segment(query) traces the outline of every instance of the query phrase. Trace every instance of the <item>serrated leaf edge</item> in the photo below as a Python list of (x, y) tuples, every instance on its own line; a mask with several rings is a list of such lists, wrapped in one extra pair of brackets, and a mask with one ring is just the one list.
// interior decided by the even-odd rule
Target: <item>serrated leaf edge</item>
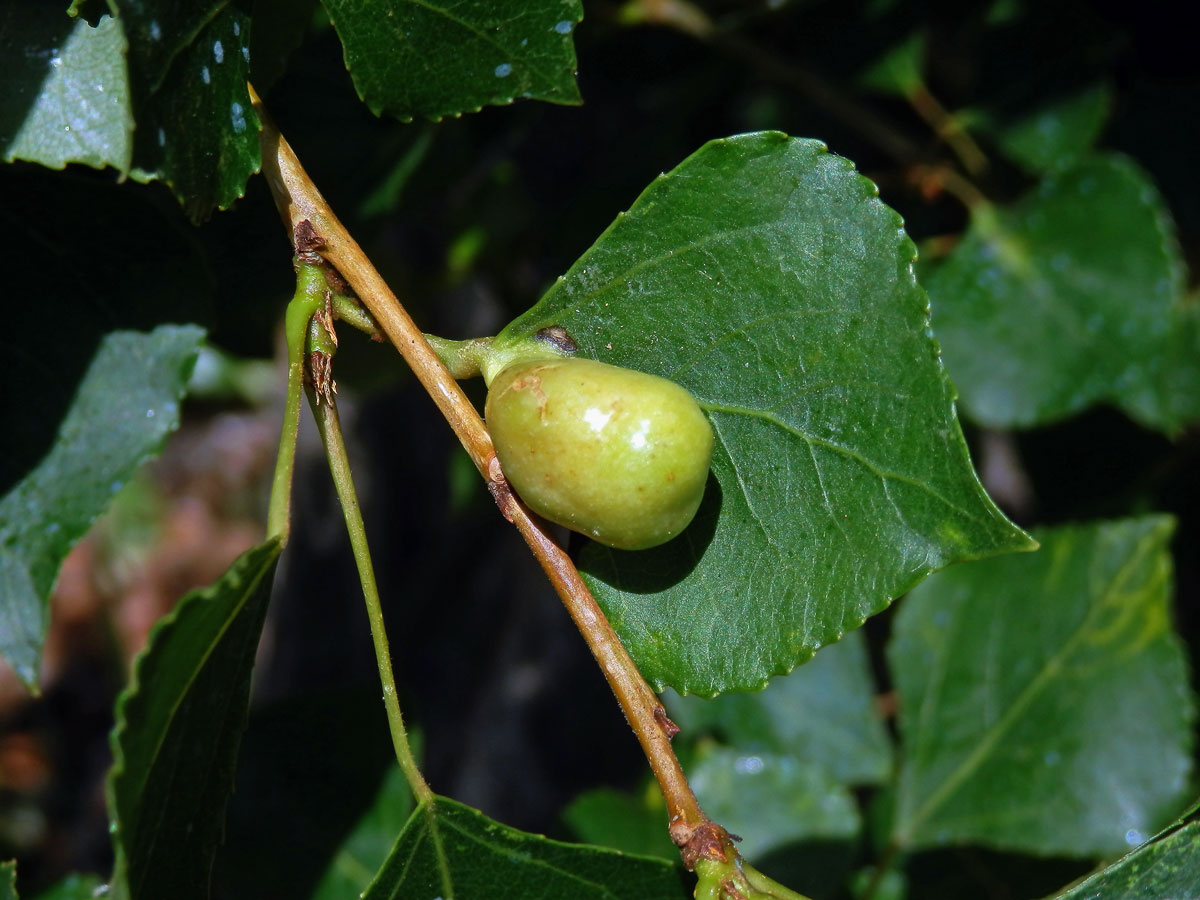
[[(921, 312), (921, 333), (933, 357), (936, 374), (948, 403), (953, 434), (947, 439), (957, 445), (966, 461), (970, 479), (985, 512), (990, 512), (993, 521), (1006, 523), (1011, 545), (965, 553), (937, 566), (913, 573), (909, 580), (900, 582), (897, 590), (872, 606), (866, 616), (842, 620), (842, 629), (816, 636), (815, 646), (805, 648), (789, 663), (768, 671), (761, 681), (717, 690), (651, 677), (649, 681), (659, 693), (668, 685), (683, 696), (694, 695), (710, 699), (726, 691), (763, 690), (772, 678), (785, 676), (813, 658), (821, 648), (837, 642), (848, 632), (861, 627), (868, 618), (881, 612), (935, 571), (957, 562), (966, 562), (1010, 552), (1035, 551), (1039, 545), (1034, 539), (1008, 519), (985, 490), (974, 468), (956, 411), (957, 392), (944, 364), (940, 344), (931, 328), (931, 306), (927, 294), (917, 281), (915, 269), (918, 253), (916, 245), (908, 235), (902, 215), (882, 201), (878, 187), (872, 180), (858, 171), (853, 161), (832, 152), (823, 141), (792, 136), (780, 131), (768, 130), (709, 140), (668, 172), (658, 174), (627, 209), (620, 212), (591, 244), (597, 246), (630, 215), (653, 200), (648, 198), (655, 186), (671, 179), (674, 172), (714, 147), (724, 147), (751, 140), (772, 140), (778, 145), (804, 144), (817, 150), (818, 156), (826, 156), (863, 189), (859, 201), (880, 208), (893, 224), (896, 232), (897, 282), (911, 290), (915, 289), (924, 302)], [(590, 252), (590, 247), (563, 275), (559, 276), (534, 307), (511, 322), (497, 336), (493, 344), (500, 346), (540, 327), (554, 323), (552, 317), (532, 315), (542, 302), (556, 292)], [(723, 406), (698, 399), (701, 408), (707, 411)], [(584, 578), (590, 583), (595, 577), (584, 571)], [(611, 283), (616, 283), (629, 274), (627, 270)], [(591, 297), (604, 289), (590, 291)], [(868, 470), (878, 475), (873, 464)], [(811, 436), (801, 435), (808, 442)]]
[[(243, 572), (235, 582), (242, 595), (235, 611), (226, 620), (218, 634), (205, 650), (205, 662), (244, 608), (247, 598), (260, 583), (271, 563), (283, 550), (277, 535), (246, 551), (238, 557), (217, 581), (205, 587), (190, 592), (180, 599), (171, 610), (153, 625), (145, 645), (134, 659), (129, 682), (121, 691), (114, 706), (114, 725), (108, 738), (113, 760), (105, 781), (111, 830), (115, 841), (119, 839), (121, 825), (116, 798), (119, 782), (126, 773), (125, 760), (121, 739), (129, 727), (129, 713), (143, 699), (142, 686), (143, 667), (153, 654), (164, 635), (174, 629), (180, 617), (192, 604), (210, 600), (225, 587), (224, 580), (240, 567), (249, 568), (253, 557), (262, 553), (263, 561), (254, 561), (255, 575), (247, 581)], [(164, 738), (178, 710), (178, 701), (172, 709), (167, 726), (162, 729), (152, 755), (157, 758)], [(187, 686), (180, 694), (181, 698), (186, 697), (197, 675), (205, 667), (203, 663), (193, 670)], [(125, 874), (114, 871), (114, 879)]]
[[(561, 105), (577, 105), (583, 102), (576, 81), (574, 95), (560, 98), (556, 96), (531, 96), (528, 92), (522, 95), (501, 93), (483, 104), (421, 115), (423, 119), (436, 124), (448, 118), (457, 119), (466, 114), (478, 114), (485, 107), (499, 107), (512, 105), (519, 100), (531, 99)], [(386, 105), (367, 97), (358, 79), (354, 77), (354, 69), (349, 58), (334, 16), (327, 6), (323, 5), (330, 22), (342, 45), (345, 70), (349, 73), (359, 100), (378, 118), (388, 115), (405, 124), (411, 124), (417, 116), (387, 110)], [(563, 19), (571, 24), (571, 31), (563, 37), (570, 37), (584, 18), (582, 3), (577, 3), (578, 17)], [(569, 42), (573, 78), (577, 78), (577, 55), (573, 40)], [(446, 11), (429, 3), (422, 2), (417, 4), (450, 18)], [(450, 19), (457, 25), (467, 28), (485, 40), (491, 42), (487, 36), (455, 19)]]

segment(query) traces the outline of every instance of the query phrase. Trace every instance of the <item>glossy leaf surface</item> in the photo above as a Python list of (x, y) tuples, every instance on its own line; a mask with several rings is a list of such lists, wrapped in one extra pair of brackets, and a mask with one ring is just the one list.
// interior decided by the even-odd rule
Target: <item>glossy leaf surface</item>
[(892, 838), (904, 849), (967, 842), (1046, 855), (1109, 856), (1141, 843), (1179, 811), (1190, 774), (1195, 710), (1183, 649), (1171, 626), (1172, 565), (1167, 546), (1174, 525), (1166, 517), (1149, 517), (1039, 532), (1040, 552), (956, 567), (928, 580), (906, 598), (897, 616), (889, 658), (899, 694), (902, 759)]
[(490, 820), (478, 812), (447, 798), (437, 797), (416, 810), (362, 900), (406, 900), (413, 897), (487, 897), (493, 900), (523, 900), (534, 896), (548, 900), (684, 900), (689, 897), (688, 878), (681, 868), (659, 860), (626, 856), (615, 851), (581, 845), (566, 844), (516, 830)]
[(143, 462), (159, 451), (166, 437), (178, 426), (180, 401), (203, 334), (196, 326), (162, 326), (150, 333), (115, 332), (107, 336), (93, 359), (49, 454), (0, 501), (0, 650), (27, 686), (35, 686), (48, 615), (48, 598), (63, 559)]
[(214, 586), (187, 595), (153, 630), (147, 647), (136, 660), (132, 681), (117, 700), (116, 725), (111, 738), (114, 761), (108, 780), (108, 798), (116, 857), (112, 893), (120, 900), (146, 898), (208, 898), (211, 866), (222, 835), (226, 803), (232, 789), (237, 752), (245, 726), (251, 675), (279, 551), (278, 544), (272, 541), (244, 553)]
[(260, 168), (259, 124), (246, 88), (250, 70), (250, 18), (236, 5), (211, 0), (182, 4), (158, 0), (119, 0), (118, 6), (130, 47), (130, 73), (137, 123), (134, 162), (142, 177), (155, 177), (168, 183), (190, 216), (197, 221), (206, 218), (214, 208), (226, 208), (243, 195), (247, 179)]
[(769, 676), (785, 673), (889, 603), (928, 573), (951, 562), (1030, 546), (987, 498), (972, 471), (954, 413), (951, 390), (928, 327), (926, 298), (912, 275), (913, 248), (896, 214), (877, 199), (875, 187), (818, 142), (764, 132), (710, 143), (651, 185), (533, 309), (506, 327), (495, 343), (523, 340), (550, 324), (566, 327), (584, 356), (665, 376), (691, 390), (714, 425), (716, 444), (710, 480), (696, 520), (679, 538), (653, 550), (624, 552), (587, 544), (579, 561), (609, 618), (650, 682), (700, 694), (761, 687)]
[(526, 98), (576, 104), (581, 101), (574, 78), (575, 60), (572, 32), (584, 14), (579, 0), (445, 0), (436, 4), (411, 0), (372, 0), (366, 3), (343, 0), (322, 0), (343, 43), (346, 63), (361, 98), (377, 115), (385, 113), (407, 120), (420, 116), (435, 119)]
[(15, 70), (6, 72), (5, 89), (0, 95), (0, 157), (7, 163), (19, 158), (57, 169), (74, 162), (100, 168), (111, 166), (127, 172), (131, 162), (134, 126), (125, 57), (127, 47), (124, 32), (116, 18), (102, 17), (96, 27), (68, 18), (60, 6), (53, 4), (7, 3), (0, 10), (0, 53)]
[(1049, 175), (1035, 192), (1008, 209), (979, 216), (955, 251), (934, 271), (927, 284), (933, 303), (933, 322), (964, 409), (978, 422), (997, 427), (1025, 427), (1062, 418), (1100, 401), (1116, 404), (1145, 425), (1171, 431), (1200, 411), (1200, 400), (1178, 397), (1171, 388), (1176, 366), (1191, 364), (1170, 349), (1183, 339), (1183, 267), (1165, 205), (1143, 172), (1121, 157), (1096, 157), (1066, 171)]

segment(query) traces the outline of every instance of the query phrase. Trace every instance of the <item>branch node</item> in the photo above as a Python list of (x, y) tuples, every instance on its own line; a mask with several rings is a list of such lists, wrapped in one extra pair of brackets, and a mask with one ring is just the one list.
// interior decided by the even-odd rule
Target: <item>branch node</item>
[(324, 308), (318, 309), (314, 316), (324, 329), (335, 348), (339, 345), (338, 339), (334, 325), (334, 316), (332, 306), (332, 292), (327, 289), (324, 293)]
[(308, 366), (309, 378), (316, 396), (318, 407), (323, 399), (327, 405), (333, 406), (333, 396), (337, 391), (336, 384), (332, 376), (332, 356), (327, 353), (316, 351), (308, 354)]
[(672, 822), (669, 828), (669, 833), (674, 843), (680, 847), (681, 858), (687, 870), (694, 870), (696, 864), (701, 858), (723, 863), (730, 862), (725, 849), (733, 850), (728, 832), (717, 823), (707, 820), (695, 826), (691, 826), (681, 820)]
[(516, 503), (515, 497), (510, 486), (499, 470), (499, 463), (493, 455), (488, 467), (488, 477), (487, 487), (493, 498), (506, 520), (510, 523), (514, 523), (514, 515), (513, 511)]
[(671, 720), (662, 706), (657, 706), (653, 711), (653, 715), (656, 722), (667, 738), (668, 740), (672, 740), (681, 730), (678, 725)]
[(487, 468), (487, 476), (490, 482), (507, 482), (502, 467), (497, 456), (493, 454), (488, 461)]
[(306, 218), (296, 224), (293, 235), (296, 257), (300, 262), (314, 265), (322, 263), (323, 259), (319, 253), (325, 246), (325, 240), (318, 234), (310, 221)]

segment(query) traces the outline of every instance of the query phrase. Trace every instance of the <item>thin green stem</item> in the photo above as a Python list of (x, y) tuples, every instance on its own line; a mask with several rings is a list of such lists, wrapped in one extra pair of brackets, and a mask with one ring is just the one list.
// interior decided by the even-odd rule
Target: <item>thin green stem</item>
[(324, 303), (325, 280), (318, 265), (298, 263), (296, 290), (287, 308), (285, 325), (288, 365), (288, 378), (282, 429), (268, 508), (267, 536), (279, 536), (281, 545), (286, 546), (290, 532), (290, 505), (299, 422), (300, 400), (303, 391), (305, 364), (305, 353), (310, 319)]
[(383, 340), (384, 336), (370, 313), (356, 300), (341, 294), (334, 293), (332, 297), (332, 309), (336, 318), (367, 334), (374, 339)]
[(397, 760), (419, 804), (433, 799), (433, 792), (421, 774), (408, 741), (398, 700), (380, 599), (375, 579), (364, 525), (352, 478), (335, 402), (318, 404), (314, 393), (309, 391), (308, 396), (326, 451), (330, 469), (342, 508), (362, 588), (375, 650), (392, 740)]

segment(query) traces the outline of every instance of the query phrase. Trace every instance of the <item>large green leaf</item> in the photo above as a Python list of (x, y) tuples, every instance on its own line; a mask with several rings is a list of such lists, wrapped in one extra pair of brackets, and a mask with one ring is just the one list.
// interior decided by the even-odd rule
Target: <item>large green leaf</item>
[(571, 104), (581, 102), (574, 78), (576, 61), (571, 33), (584, 14), (580, 0), (444, 0), (435, 4), (424, 0), (322, 0), (343, 43), (346, 63), (360, 95), (375, 114), (387, 113), (407, 121), (419, 115), (434, 119), (528, 98)]
[(1137, 849), (1122, 859), (1075, 886), (1057, 895), (1056, 900), (1174, 900), (1195, 896), (1200, 882), (1200, 822), (1192, 822)]
[(100, 168), (111, 165), (125, 172), (131, 167), (133, 120), (125, 55), (127, 47), (124, 33), (118, 21), (106, 16), (94, 28), (82, 20), (70, 20), (59, 5), (39, 2), (9, 2), (0, 7), (0, 58), (4, 67), (4, 91), (0, 93), (0, 156), (7, 162), (22, 158), (59, 170), (72, 161)]
[(978, 214), (963, 240), (927, 281), (934, 308), (933, 322), (944, 348), (946, 363), (971, 418), (996, 427), (1028, 426), (1061, 418), (1100, 401), (1116, 404), (1147, 425), (1175, 431), (1190, 405), (1192, 415), (1200, 414), (1200, 399), (1182, 400), (1171, 393), (1170, 346), (1178, 340), (1184, 271), (1166, 206), (1144, 174), (1123, 157), (1094, 157), (1069, 170), (1048, 175), (1036, 192), (1007, 209)]
[(247, 87), (250, 68), (250, 19), (237, 5), (220, 0), (181, 4), (167, 0), (115, 0), (130, 45), (130, 75), (137, 121), (134, 162), (141, 177), (155, 177), (168, 183), (193, 220), (205, 219), (214, 207), (226, 208), (243, 195), (247, 178), (260, 169), (259, 120), (251, 107)]
[(582, 355), (668, 377), (690, 389), (710, 418), (717, 438), (711, 477), (697, 520), (680, 538), (652, 551), (620, 552), (589, 543), (580, 553), (580, 564), (616, 630), (651, 683), (704, 694), (763, 686), (769, 676), (787, 672), (888, 604), (931, 571), (953, 562), (1031, 546), (997, 510), (976, 481), (954, 413), (953, 396), (928, 325), (927, 299), (913, 277), (914, 250), (896, 213), (878, 201), (876, 187), (818, 142), (764, 132), (710, 143), (651, 185), (531, 310), (497, 336), (497, 345), (526, 338), (547, 325), (562, 325), (575, 337)]
[(1041, 552), (955, 567), (930, 579), (909, 595), (898, 613), (888, 657), (898, 690), (903, 751), (893, 829), (894, 840), (903, 848), (970, 842), (1035, 853), (1071, 856), (1110, 855), (1139, 844), (1180, 810), (1190, 773), (1195, 712), (1183, 649), (1170, 624), (1171, 562), (1167, 547), (1174, 526), (1167, 517), (1150, 517), (1040, 532)]
[(710, 700), (697, 697), (670, 697), (667, 702), (671, 716), (687, 736), (700, 731), (714, 732), (723, 743), (745, 752), (761, 750), (790, 755), (822, 769), (843, 784), (879, 784), (889, 777), (892, 765), (890, 740), (875, 706), (875, 691), (863, 636), (856, 632), (820, 652), (812, 661), (784, 678), (775, 679), (759, 693), (730, 693)]
[(387, 857), (397, 836), (403, 829), (413, 809), (412, 793), (400, 769), (394, 764), (386, 776), (374, 801), (336, 852), (319, 884), (312, 895), (312, 900), (343, 900), (361, 895)]
[(154, 628), (147, 647), (136, 660), (132, 681), (117, 700), (115, 727), (111, 738), (114, 760), (107, 786), (115, 854), (112, 895), (118, 900), (207, 898), (211, 866), (222, 835), (225, 807), (232, 788), (237, 752), (245, 725), (251, 675), (280, 547), (274, 540), (244, 553), (214, 586), (189, 594)]
[(90, 366), (48, 456), (0, 501), (0, 650), (29, 688), (35, 687), (48, 615), (48, 597), (63, 559), (139, 466), (160, 449), (165, 439), (178, 425), (179, 404), (204, 331), (194, 326), (162, 326), (151, 333), (115, 332), (106, 337)]
[(641, 858), (595, 847), (566, 844), (516, 830), (490, 820), (477, 811), (444, 797), (437, 797), (416, 809), (378, 874), (363, 895), (363, 900), (400, 900), (421, 897), (465, 898), (486, 897), (495, 900), (526, 900), (532, 896), (548, 900), (683, 900), (691, 895), (683, 869), (660, 860)]

